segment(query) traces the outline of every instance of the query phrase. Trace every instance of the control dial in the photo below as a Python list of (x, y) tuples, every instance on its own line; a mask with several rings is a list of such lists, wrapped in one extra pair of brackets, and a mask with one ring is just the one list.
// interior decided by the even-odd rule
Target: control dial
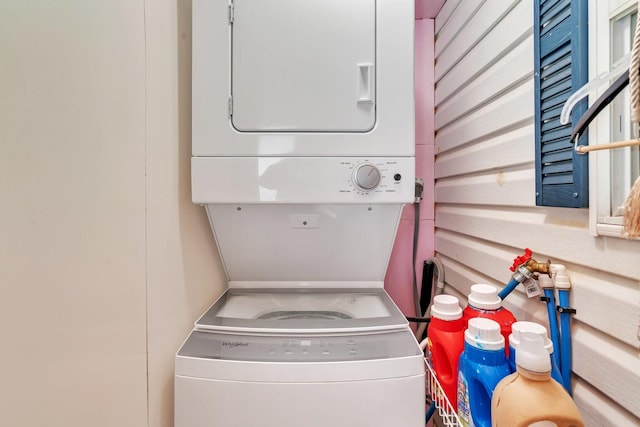
[(364, 190), (369, 190), (373, 189), (380, 183), (381, 175), (379, 169), (375, 166), (371, 164), (366, 163), (358, 166), (355, 171), (353, 177), (354, 184), (358, 187)]

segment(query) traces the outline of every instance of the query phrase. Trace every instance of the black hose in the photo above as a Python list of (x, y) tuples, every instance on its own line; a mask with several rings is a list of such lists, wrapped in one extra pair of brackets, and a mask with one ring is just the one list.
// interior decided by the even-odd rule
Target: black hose
[(407, 321), (415, 323), (429, 323), (431, 319), (430, 317), (426, 317), (422, 318), (406, 316), (404, 317), (408, 320)]
[(434, 263), (428, 260), (423, 262), (423, 270), (421, 287), (420, 300), (420, 305), (421, 313), (424, 315), (431, 304), (433, 288), (433, 283)]

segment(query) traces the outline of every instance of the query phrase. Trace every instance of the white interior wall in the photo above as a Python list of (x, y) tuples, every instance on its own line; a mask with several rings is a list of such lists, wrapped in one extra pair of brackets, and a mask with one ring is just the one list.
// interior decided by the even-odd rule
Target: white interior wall
[(190, 2), (171, 0), (153, 2), (64, 0), (60, 2), (8, 0), (0, 3), (0, 308), (0, 341), (2, 345), (0, 384), (0, 426), (172, 426), (172, 396), (173, 356), (196, 318), (223, 288), (223, 273), (203, 209), (190, 203)]
[[(532, 248), (536, 260), (566, 264), (572, 281), (571, 304), (577, 310), (572, 327), (574, 397), (588, 425), (640, 425), (640, 368), (638, 327), (640, 316), (640, 242), (608, 237), (591, 237), (588, 228), (588, 209), (536, 208), (535, 196), (533, 58), (533, 3), (525, 0), (489, 1), (447, 0), (436, 19), (435, 100), (435, 179), (435, 250), (445, 265), (448, 292), (459, 296), (464, 303), (472, 283), (484, 282), (503, 287), (512, 274), (508, 269), (525, 247)], [(518, 289), (505, 300), (505, 305), (520, 319), (548, 323), (544, 304), (528, 298)]]
[(146, 418), (145, 176), (145, 97), (143, 4), (124, 1), (87, 2), (76, 0), (58, 2), (14, 0), (0, 2), (0, 264), (0, 334), (2, 345), (0, 384), (0, 426), (144, 425)]
[(145, 15), (147, 58), (147, 113), (146, 118), (147, 140), (147, 260), (149, 409), (149, 427), (173, 427), (173, 392), (174, 356), (196, 320), (223, 290), (226, 281), (204, 208), (191, 203), (191, 178), (190, 174), (191, 146), (191, 1), (175, 0), (147, 2)]

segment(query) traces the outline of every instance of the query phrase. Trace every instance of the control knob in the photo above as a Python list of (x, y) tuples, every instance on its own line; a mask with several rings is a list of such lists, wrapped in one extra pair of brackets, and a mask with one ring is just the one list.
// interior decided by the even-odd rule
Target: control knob
[(369, 190), (373, 189), (380, 183), (381, 175), (379, 169), (375, 166), (371, 164), (365, 163), (366, 164), (359, 165), (356, 169), (353, 176), (353, 180), (355, 185), (363, 190)]

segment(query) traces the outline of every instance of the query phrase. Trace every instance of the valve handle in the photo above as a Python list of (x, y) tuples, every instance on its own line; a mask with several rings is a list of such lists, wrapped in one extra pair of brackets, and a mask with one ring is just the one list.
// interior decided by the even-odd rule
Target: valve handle
[(518, 267), (522, 265), (527, 263), (532, 257), (532, 252), (529, 248), (525, 248), (524, 250), (524, 254), (516, 257), (513, 264), (509, 269), (511, 270), (509, 271), (515, 272)]

